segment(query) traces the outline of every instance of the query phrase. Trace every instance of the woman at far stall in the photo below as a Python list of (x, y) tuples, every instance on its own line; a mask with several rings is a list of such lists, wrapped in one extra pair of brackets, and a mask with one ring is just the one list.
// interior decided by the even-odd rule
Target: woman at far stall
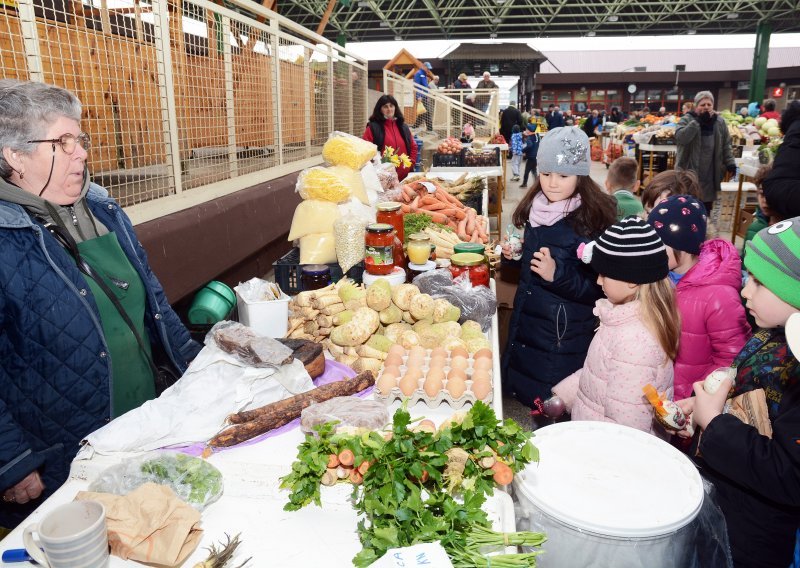
[(381, 155), (387, 146), (393, 148), (396, 154), (407, 154), (412, 164), (410, 168), (404, 167), (402, 164), (396, 168), (399, 180), (403, 180), (413, 168), (417, 158), (417, 147), (410, 129), (405, 123), (403, 115), (394, 96), (384, 94), (378, 100), (370, 117), (362, 138), (377, 145)]
[(171, 308), (127, 216), (104, 188), (90, 182), (86, 164), (91, 139), (80, 129), (81, 103), (70, 91), (38, 82), (0, 80), (0, 385), (0, 530), (14, 527), (67, 479), (70, 465), (83, 438), (112, 419), (156, 396), (158, 374), (153, 361), (162, 356), (182, 373), (200, 349)]

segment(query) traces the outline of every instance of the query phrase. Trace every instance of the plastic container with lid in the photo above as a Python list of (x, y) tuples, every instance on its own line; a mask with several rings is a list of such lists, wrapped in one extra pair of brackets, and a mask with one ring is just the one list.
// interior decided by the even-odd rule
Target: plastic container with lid
[(390, 273), (383, 275), (377, 275), (366, 272), (363, 275), (363, 285), (368, 286), (380, 279), (386, 279), (392, 287), (406, 282), (406, 270), (400, 267), (394, 267)]
[(559, 423), (537, 430), (534, 442), (540, 454), (540, 463), (529, 465), (514, 478), (513, 487), (520, 504), (517, 530), (543, 532), (549, 537), (536, 564), (544, 568), (567, 566), (577, 568), (600, 566), (661, 568), (688, 567), (703, 516), (695, 522), (704, 500), (703, 484), (697, 469), (683, 453), (655, 436), (629, 427), (603, 422), (580, 421)]
[(485, 256), (474, 253), (465, 252), (453, 254), (450, 259), (450, 271), (454, 278), (456, 278), (465, 272), (468, 272), (470, 281), (473, 287), (478, 286), (484, 286), (488, 287), (490, 278), (489, 268), (485, 261)]
[(395, 246), (396, 232), (393, 225), (385, 223), (375, 223), (367, 226), (365, 237), (365, 269), (369, 274), (378, 275), (385, 275), (391, 273), (395, 267)]
[(323, 264), (317, 264), (313, 265), (305, 265), (302, 267), (301, 282), (301, 287), (303, 291), (309, 291), (324, 288), (331, 283), (331, 276), (330, 267)]
[(418, 265), (423, 265), (429, 260), (431, 253), (431, 246), (430, 237), (424, 233), (415, 233), (408, 236), (407, 253), (410, 263)]

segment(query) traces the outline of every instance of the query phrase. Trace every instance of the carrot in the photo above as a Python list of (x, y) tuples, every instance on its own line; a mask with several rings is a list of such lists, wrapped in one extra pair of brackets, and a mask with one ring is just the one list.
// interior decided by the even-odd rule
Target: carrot
[(466, 232), (469, 234), (473, 234), (476, 230), (476, 222), (474, 210), (469, 210), (471, 211), (467, 213), (466, 218), (467, 223), (466, 224)]
[(435, 197), (434, 197), (430, 195), (426, 195), (422, 197), (421, 196), (420, 203), (422, 205), (431, 205), (441, 203), (441, 201)]
[(343, 449), (338, 455), (339, 462), (344, 466), (353, 466), (355, 459), (354, 453), (348, 449)]
[(513, 470), (509, 466), (504, 463), (498, 461), (490, 468), (494, 471), (493, 478), (498, 485), (509, 485), (513, 480)]
[(327, 467), (329, 469), (338, 467), (340, 464), (340, 462), (337, 455), (335, 454), (330, 454), (328, 458), (328, 462)]
[(349, 474), (349, 481), (355, 485), (360, 485), (363, 481), (363, 476), (357, 469), (353, 469)]
[(366, 460), (365, 460), (357, 467), (358, 471), (362, 476), (365, 475), (368, 470), (370, 466), (370, 462)]
[(423, 204), (419, 207), (429, 211), (439, 211), (447, 209), (448, 205), (438, 201), (433, 202), (435, 203)]
[(459, 221), (456, 232), (457, 232), (458, 236), (463, 239), (462, 235), (466, 235), (466, 218)]
[(410, 213), (412, 212), (412, 208), (410, 205), (406, 204), (402, 204), (401, 207), (401, 212), (404, 213)]
[(402, 186), (402, 190), (403, 194), (407, 196), (411, 199), (412, 199), (417, 195), (416, 190), (409, 185), (407, 184), (406, 184)]
[(454, 209), (454, 216), (458, 219), (460, 220), (466, 218), (466, 213), (461, 209)]
[(419, 204), (420, 198), (418, 194), (411, 202), (411, 207), (419, 207)]
[(463, 208), (463, 204), (456, 198), (443, 190), (437, 190), (436, 195), (441, 201), (445, 202), (450, 203), (459, 207), (459, 208)]
[(480, 242), (480, 236), (478, 232), (476, 231), (475, 233), (474, 231), (470, 237), (470, 241), (468, 241), (472, 243), (476, 243)]

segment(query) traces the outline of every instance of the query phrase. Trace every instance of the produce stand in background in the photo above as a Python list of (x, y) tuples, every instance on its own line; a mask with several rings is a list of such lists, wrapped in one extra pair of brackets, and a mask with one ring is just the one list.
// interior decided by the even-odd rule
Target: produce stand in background
[(502, 185), (500, 193), (501, 198), (505, 198), (507, 183), (507, 156), (509, 148), (509, 144), (486, 144), (482, 147), (485, 149), (497, 149), (500, 153), (501, 159), (500, 166), (503, 172), (502, 181)]
[[(674, 168), (675, 157), (677, 150), (677, 145), (672, 145), (638, 144), (636, 151), (638, 166), (638, 178), (643, 189), (657, 173)], [(647, 176), (645, 176), (645, 170), (644, 166), (645, 160), (647, 163)], [(657, 155), (659, 159), (655, 164), (658, 167), (654, 168), (654, 163)]]

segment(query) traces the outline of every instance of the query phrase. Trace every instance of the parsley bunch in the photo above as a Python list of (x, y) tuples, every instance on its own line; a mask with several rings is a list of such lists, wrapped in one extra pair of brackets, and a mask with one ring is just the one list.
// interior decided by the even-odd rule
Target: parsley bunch
[[(413, 429), (409, 413), (403, 407), (394, 414), (391, 433), (384, 436), (374, 431), (356, 437), (335, 435), (335, 423), (327, 423), (317, 428), (317, 436), (310, 435), (299, 447), (298, 458), (289, 474), (282, 479), (281, 487), (292, 489), (285, 510), (296, 510), (312, 502), (320, 505), (320, 478), (325, 472), (329, 455), (348, 448), (354, 453), (356, 466), (367, 460), (370, 464), (361, 485), (355, 485), (353, 491), (354, 507), (364, 518), (358, 523), (358, 532), (363, 548), (352, 561), (356, 567), (367, 567), (390, 549), (425, 542), (440, 541), (456, 566), (489, 566), (489, 560), (482, 552), (486, 546), (524, 545), (539, 546), (546, 537), (537, 533), (514, 533), (507, 535), (493, 532), (482, 505), (495, 488), (491, 470), (479, 466), (479, 459), (489, 456), (496, 457), (516, 472), (532, 461), (538, 461), (538, 452), (530, 441), (531, 433), (524, 430), (512, 420), (499, 421), (490, 407), (478, 400), (467, 413), (436, 433)], [(536, 551), (522, 554), (503, 554), (491, 556), (491, 567), (535, 566)], [(469, 454), (462, 472), (454, 474), (446, 452), (457, 447)]]

